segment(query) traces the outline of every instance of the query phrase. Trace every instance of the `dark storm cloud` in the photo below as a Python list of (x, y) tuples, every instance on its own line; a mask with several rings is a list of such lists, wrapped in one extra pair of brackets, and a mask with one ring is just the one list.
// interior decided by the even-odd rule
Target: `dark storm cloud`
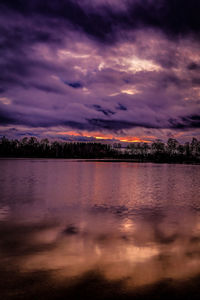
[(192, 78), (192, 84), (195, 85), (199, 86), (200, 84), (200, 77), (198, 78)]
[(4, 88), (0, 88), (0, 94), (5, 92), (6, 90)]
[(171, 128), (178, 129), (196, 128), (200, 128), (200, 115), (189, 115), (191, 116), (186, 116), (182, 117), (179, 119), (169, 119), (169, 124), (171, 124)]
[(3, 125), (17, 124), (21, 124), (20, 123), (19, 119), (12, 116), (6, 113), (0, 111), (0, 124)]
[(188, 70), (194, 71), (199, 70), (200, 70), (200, 64), (194, 63), (196, 62), (192, 62), (187, 66)]
[(195, 128), (200, 128), (200, 115), (190, 115), (192, 116), (184, 117), (182, 119), (186, 127)]
[(1, 1), (0, 6), (0, 71), (0, 88), (7, 89), (11, 86), (20, 86), (28, 89), (27, 83), (27, 79), (34, 75), (40, 68), (50, 70), (54, 69), (54, 66), (49, 64), (40, 58), (35, 56), (34, 50), (34, 46), (38, 44), (45, 44), (56, 48), (62, 44), (62, 38), (63, 40), (62, 32), (57, 33), (57, 28), (51, 24), (51, 20), (48, 22), (44, 22), (41, 17), (32, 16), (29, 18), (9, 8), (9, 2), (7, 8)]
[[(1, 37), (2, 37), (0, 42), (1, 48), (1, 52), (6, 49), (7, 50), (11, 50), (14, 48), (15, 50), (20, 52), (21, 46), (25, 44), (33, 44), (36, 42), (40, 42), (44, 43), (49, 42), (53, 42), (58, 43), (60, 40), (58, 36), (57, 39), (49, 29), (47, 32), (47, 28), (39, 28), (36, 26), (34, 27), (27, 23), (28, 26), (24, 27), (17, 23), (16, 24), (10, 21), (9, 23), (8, 21), (9, 26), (3, 26), (2, 21), (1, 24), (0, 31)], [(9, 16), (13, 16), (14, 18), (14, 13)], [(7, 11), (8, 15), (10, 14)]]
[(54, 87), (49, 86), (41, 84), (34, 83), (32, 84), (28, 85), (37, 89), (48, 93), (63, 94), (64, 94), (63, 91), (60, 90)]
[(81, 122), (62, 120), (45, 119), (43, 116), (34, 116), (33, 114), (32, 118), (28, 118), (28, 117), (20, 113), (15, 114), (15, 116), (12, 116), (12, 113), (7, 112), (3, 111), (0, 111), (0, 116), (1, 124), (8, 125), (14, 124), (31, 126), (32, 127), (44, 127), (57, 126), (61, 125), (68, 126), (72, 128), (81, 130), (85, 129), (90, 131), (98, 129), (100, 130), (105, 129), (114, 130), (112, 131), (130, 128), (138, 126), (146, 127), (147, 126), (151, 128), (152, 127), (148, 125), (143, 123), (137, 123), (120, 120), (119, 121), (102, 119), (89, 119), (82, 123)]
[(174, 86), (180, 87), (184, 85), (185, 83), (186, 85), (187, 80), (180, 78), (177, 76), (173, 74), (166, 74), (160, 81), (161, 84), (164, 89), (165, 86), (165, 88), (171, 85), (176, 85)]
[(10, 87), (16, 86), (20, 86), (25, 88), (29, 88), (29, 84), (26, 80), (32, 77), (42, 70), (50, 71), (54, 71), (56, 68), (53, 64), (51, 65), (48, 64), (38, 58), (32, 58), (27, 55), (28, 54), (21, 55), (19, 56), (16, 52), (15, 54), (15, 49), (13, 49), (12, 57), (7, 58), (5, 54), (0, 57), (0, 84), (2, 89), (6, 89)]
[(103, 114), (107, 116), (112, 115), (113, 115), (116, 113), (108, 109), (103, 108), (99, 105), (95, 105), (97, 104), (93, 105), (93, 108), (98, 111), (103, 113)]
[[(52, 114), (51, 118), (44, 113), (32, 113), (31, 117), (28, 113), (12, 111), (7, 110), (7, 111), (0, 109), (0, 115), (1, 125), (19, 125), (37, 128), (41, 127), (46, 128), (58, 126), (65, 126), (70, 127), (76, 130), (80, 130), (95, 131), (95, 130), (102, 131), (106, 130), (114, 132), (135, 128), (163, 129), (175, 129), (180, 130), (185, 129), (200, 128), (200, 115), (191, 115), (182, 117), (174, 118), (170, 118), (167, 122), (163, 122), (162, 118), (158, 118), (153, 121), (150, 119), (145, 121), (136, 117), (129, 121), (128, 120), (118, 119), (115, 120), (99, 118), (85, 119), (82, 121), (75, 121), (67, 120), (67, 118), (55, 117)], [(104, 114), (104, 115), (108, 117), (108, 114)]]
[(123, 120), (113, 120), (95, 119), (90, 119), (92, 120), (88, 120), (89, 124), (95, 128), (93, 129), (106, 129), (116, 131), (123, 129), (127, 129), (135, 127), (140, 127), (153, 128), (157, 128), (156, 126), (143, 122), (131, 122)]
[[(139, 1), (121, 1), (124, 2), (125, 9), (121, 10), (112, 9), (112, 5), (107, 5), (102, 0), (102, 4), (96, 5), (96, 0), (92, 5), (86, 1), (65, 0), (59, 1), (45, 1), (33, 0), (35, 1), (18, 0), (14, 1), (10, 0), (5, 1), (1, 1), (1, 8), (5, 10), (8, 9), (30, 17), (34, 14), (37, 14), (49, 18), (58, 18), (69, 23), (76, 28), (80, 28), (85, 33), (99, 40), (110, 41), (113, 39), (113, 35), (116, 29), (129, 30), (137, 29), (143, 26), (159, 29), (170, 35), (175, 36), (189, 33), (191, 32), (199, 34), (200, 30), (200, 18), (199, 20), (200, 2), (197, 0), (190, 1), (186, 0), (171, 0), (151, 1), (147, 0)], [(43, 39), (49, 38), (43, 33), (40, 38)]]
[(81, 88), (84, 86), (79, 82), (68, 82), (64, 81), (64, 83), (71, 87), (76, 89), (77, 88)]
[(26, 59), (17, 59), (16, 57), (12, 59), (7, 60), (6, 58), (2, 59), (4, 57), (1, 57), (0, 62), (0, 70), (1, 68), (0, 75), (0, 86), (1, 84), (5, 90), (8, 86), (18, 85), (25, 86), (23, 79), (24, 77), (28, 77), (31, 75), (30, 70), (31, 70), (31, 66), (29, 63), (27, 66), (27, 62)]
[(119, 110), (126, 111), (127, 109), (128, 108), (120, 103), (119, 102), (117, 107), (116, 105), (116, 109)]
[(24, 112), (9, 111), (3, 110), (0, 109), (0, 124), (3, 125), (13, 125), (11, 124), (27, 126), (35, 128), (40, 127), (49, 128), (47, 127), (53, 126), (64, 125), (65, 123), (69, 123), (72, 127), (79, 128), (82, 126), (76, 122), (65, 122), (64, 120), (60, 120), (51, 116), (51, 118), (50, 118), (43, 113), (33, 113), (30, 115)]

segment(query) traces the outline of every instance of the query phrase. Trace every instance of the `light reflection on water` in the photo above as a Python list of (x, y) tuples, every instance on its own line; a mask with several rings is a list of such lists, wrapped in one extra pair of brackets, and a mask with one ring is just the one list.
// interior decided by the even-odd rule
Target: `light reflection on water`
[(125, 288), (130, 289), (156, 283), (165, 279), (179, 280), (191, 278), (200, 274), (200, 188), (199, 184), (200, 174), (200, 166), (184, 165), (169, 165), (116, 163), (82, 162), (62, 160), (1, 160), (1, 170), (0, 177), (1, 189), (0, 222), (0, 261), (14, 266), (22, 272), (48, 271), (50, 277), (59, 281), (80, 276), (89, 271), (97, 270), (108, 281), (122, 280)]

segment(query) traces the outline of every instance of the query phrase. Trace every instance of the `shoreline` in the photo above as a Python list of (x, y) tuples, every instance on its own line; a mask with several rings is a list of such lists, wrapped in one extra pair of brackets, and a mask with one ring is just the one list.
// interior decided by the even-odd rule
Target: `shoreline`
[(45, 160), (64, 160), (82, 162), (107, 162), (118, 163), (122, 162), (133, 163), (144, 163), (163, 164), (177, 164), (182, 165), (180, 164), (189, 165), (200, 165), (200, 162), (190, 161), (157, 161), (149, 160), (131, 159), (127, 159), (121, 158), (123, 159), (113, 158), (73, 158), (55, 157), (0, 157), (0, 160)]

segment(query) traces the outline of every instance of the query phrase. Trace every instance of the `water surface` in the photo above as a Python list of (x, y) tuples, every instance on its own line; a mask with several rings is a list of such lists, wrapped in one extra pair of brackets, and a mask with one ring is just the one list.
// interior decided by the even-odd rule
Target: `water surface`
[(109, 299), (119, 297), (123, 299), (169, 299), (172, 295), (183, 300), (189, 294), (191, 299), (199, 299), (200, 253), (200, 166), (196, 165), (154, 164), (150, 163), (106, 162), (42, 159), (6, 159), (0, 161), (0, 256), (1, 278), (0, 291), (5, 299), (65, 299), (90, 299)]

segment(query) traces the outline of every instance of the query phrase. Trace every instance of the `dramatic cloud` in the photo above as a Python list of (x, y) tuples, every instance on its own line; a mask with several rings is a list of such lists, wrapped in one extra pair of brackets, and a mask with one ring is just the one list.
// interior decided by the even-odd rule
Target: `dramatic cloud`
[(166, 139), (172, 136), (184, 141), (189, 139), (193, 136), (200, 137), (200, 23), (199, 15), (200, 9), (200, 1), (172, 0), (132, 0), (96, 0), (28, 1), (22, 0), (10, 1), (0, 2), (0, 134), (14, 136), (29, 135), (70, 138), (70, 136), (85, 140), (96, 137), (134, 141), (138, 139), (150, 141), (154, 138)]

